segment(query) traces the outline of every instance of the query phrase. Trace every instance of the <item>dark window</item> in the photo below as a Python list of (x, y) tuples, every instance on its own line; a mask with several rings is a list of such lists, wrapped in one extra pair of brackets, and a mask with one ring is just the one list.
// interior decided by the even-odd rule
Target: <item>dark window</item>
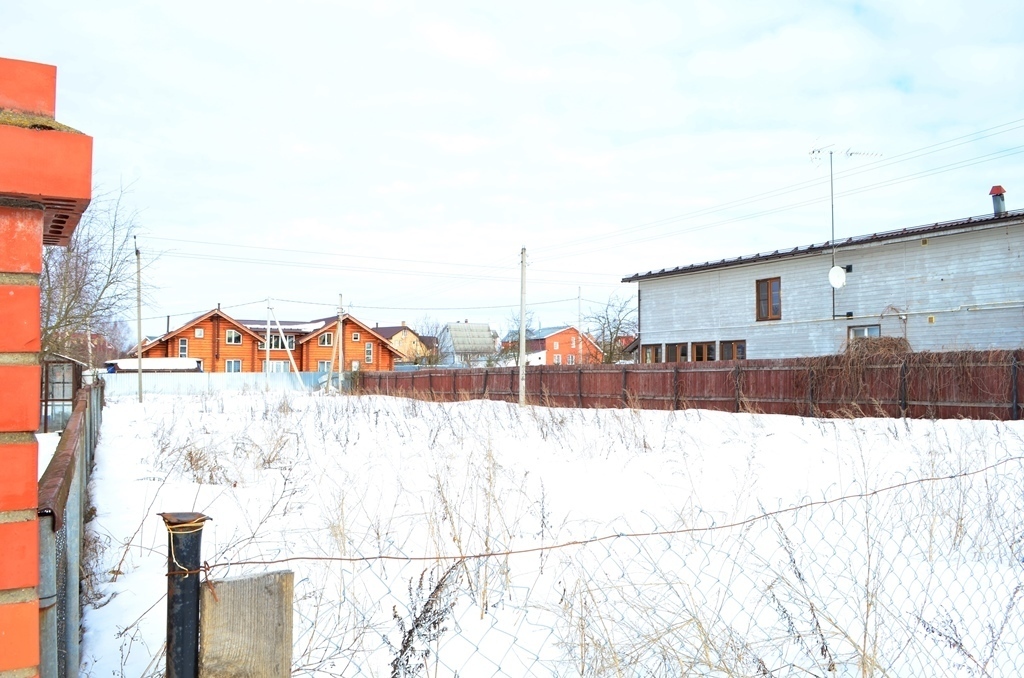
[(746, 360), (746, 354), (745, 340), (736, 340), (732, 341), (724, 341), (720, 342), (720, 346), (721, 360)]
[(757, 321), (781, 319), (781, 279), (780, 277), (765, 279), (756, 281), (757, 311)]
[(679, 344), (667, 344), (665, 348), (665, 362), (671, 363), (674, 362), (687, 362), (687, 343), (681, 343)]
[(692, 351), (693, 361), (697, 362), (714, 361), (715, 359), (715, 342), (694, 342), (692, 345)]
[(645, 345), (641, 347), (641, 363), (657, 363), (661, 362), (661, 349), (660, 345)]

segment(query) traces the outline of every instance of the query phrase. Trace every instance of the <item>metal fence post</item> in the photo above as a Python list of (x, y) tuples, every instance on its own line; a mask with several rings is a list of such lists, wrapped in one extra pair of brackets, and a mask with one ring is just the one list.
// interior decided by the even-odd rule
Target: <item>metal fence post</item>
[(38, 517), (40, 561), (39, 600), (40, 650), (40, 677), (58, 676), (58, 624), (57, 542), (53, 515)]
[(168, 574), (166, 676), (170, 678), (196, 678), (198, 671), (199, 630), (199, 579), (201, 540), (204, 522), (211, 519), (200, 513), (160, 513), (168, 532)]

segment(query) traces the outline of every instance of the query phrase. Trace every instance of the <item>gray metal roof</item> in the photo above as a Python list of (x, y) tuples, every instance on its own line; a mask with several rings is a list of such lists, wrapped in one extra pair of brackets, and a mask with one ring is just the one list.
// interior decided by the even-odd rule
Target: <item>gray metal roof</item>
[[(836, 241), (834, 246), (838, 249), (851, 246), (910, 237), (916, 237), (953, 230), (978, 227), (990, 227), (1006, 221), (1019, 221), (1024, 215), (1024, 210), (1016, 210), (997, 215), (989, 214), (962, 219), (852, 237)], [(623, 278), (621, 282), (633, 282), (753, 263), (831, 250), (834, 243), (827, 241), (823, 243), (725, 259), (636, 274)]]
[(446, 326), (452, 345), (453, 351), (458, 354), (486, 354), (493, 353), (495, 349), (495, 343), (489, 325), (485, 323), (450, 323)]

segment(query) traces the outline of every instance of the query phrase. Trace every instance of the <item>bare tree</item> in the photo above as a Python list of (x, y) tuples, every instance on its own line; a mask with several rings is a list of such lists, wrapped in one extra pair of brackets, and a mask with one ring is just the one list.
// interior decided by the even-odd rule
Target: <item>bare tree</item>
[[(502, 337), (501, 346), (494, 357), (493, 363), (503, 365), (519, 366), (519, 336), (520, 320), (519, 309), (510, 312), (507, 318), (508, 330)], [(526, 311), (526, 328), (528, 337), (535, 322), (535, 315), (533, 311)], [(529, 338), (526, 345), (529, 346)]]
[(441, 358), (438, 342), (445, 325), (440, 321), (426, 314), (424, 317), (417, 321), (414, 330), (426, 347), (427, 351), (426, 355), (415, 358), (417, 364), (430, 366), (440, 364)]
[(601, 309), (594, 311), (584, 318), (597, 343), (604, 353), (603, 359), (604, 363), (614, 363), (629, 357), (625, 350), (626, 346), (636, 335), (638, 328), (638, 315), (635, 297), (621, 298), (613, 294)]
[(137, 226), (137, 214), (127, 206), (126, 190), (122, 187), (118, 192), (94, 199), (75, 231), (68, 247), (44, 247), (42, 272), (40, 280), (41, 304), (41, 338), (43, 353), (74, 352), (76, 345), (83, 345), (91, 332), (111, 327), (135, 300), (135, 264), (132, 238)]

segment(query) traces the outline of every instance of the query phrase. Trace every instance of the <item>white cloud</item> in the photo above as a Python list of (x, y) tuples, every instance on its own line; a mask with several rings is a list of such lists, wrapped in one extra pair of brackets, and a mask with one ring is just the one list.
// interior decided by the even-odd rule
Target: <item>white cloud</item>
[(474, 66), (491, 64), (499, 58), (501, 51), (498, 41), (485, 32), (448, 23), (434, 21), (420, 26), (418, 31), (431, 50), (447, 58)]

